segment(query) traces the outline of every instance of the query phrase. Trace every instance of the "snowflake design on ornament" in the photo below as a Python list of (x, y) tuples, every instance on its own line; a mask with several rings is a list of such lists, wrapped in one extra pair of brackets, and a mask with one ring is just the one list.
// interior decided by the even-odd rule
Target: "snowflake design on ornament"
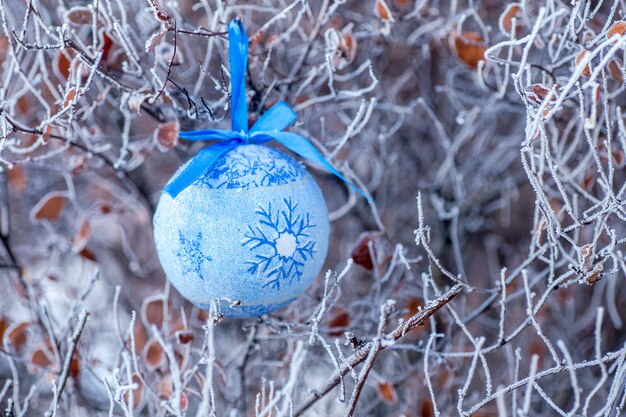
[(230, 151), (198, 180), (203, 186), (216, 189), (249, 189), (289, 184), (298, 180), (303, 176), (301, 167), (294, 161), (289, 159), (275, 149), (259, 145), (237, 147)]
[(201, 249), (202, 233), (199, 231), (193, 239), (187, 238), (183, 233), (179, 231), (179, 248), (176, 254), (183, 268), (183, 274), (186, 275), (191, 272), (196, 273), (203, 280), (202, 267), (205, 261), (212, 261), (211, 257), (204, 254)]
[(268, 280), (262, 285), (266, 287), (270, 286), (278, 290), (283, 282), (291, 283), (295, 279), (300, 280), (306, 262), (312, 259), (316, 251), (316, 243), (310, 239), (310, 230), (316, 227), (311, 221), (309, 213), (301, 213), (298, 209), (298, 205), (289, 198), (282, 201), (284, 207), (273, 210), (271, 202), (266, 209), (259, 207), (255, 212), (259, 218), (257, 225), (253, 226), (249, 225), (242, 244), (255, 252), (255, 260), (246, 262), (249, 266), (248, 272), (252, 274), (263, 274)]

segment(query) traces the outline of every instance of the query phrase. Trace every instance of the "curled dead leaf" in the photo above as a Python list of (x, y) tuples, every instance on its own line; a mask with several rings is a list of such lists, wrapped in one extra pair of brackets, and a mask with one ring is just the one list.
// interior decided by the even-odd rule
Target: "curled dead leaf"
[(67, 197), (65, 193), (59, 192), (52, 192), (45, 195), (34, 207), (31, 212), (31, 218), (39, 221), (46, 220), (52, 221), (57, 219), (60, 215), (64, 207)]
[(149, 53), (153, 52), (155, 48), (159, 45), (162, 40), (167, 33), (167, 30), (162, 30), (162, 31), (155, 33), (146, 41), (145, 46), (145, 50), (148, 54)]
[(149, 370), (153, 371), (157, 369), (161, 369), (166, 363), (166, 355), (161, 345), (154, 339), (150, 339), (145, 345), (143, 351), (143, 357), (146, 365)]
[(626, 158), (624, 152), (621, 150), (613, 150), (612, 153), (613, 160), (615, 164), (616, 164), (618, 168), (623, 168), (625, 163)]
[(452, 36), (454, 48), (458, 57), (464, 64), (473, 69), (476, 69), (479, 61), (484, 60), (484, 54), (487, 48), (487, 46), (484, 40), (480, 34), (476, 32), (465, 32), (465, 31), (459, 34), (453, 31)]
[(77, 253), (83, 250), (85, 246), (91, 235), (91, 225), (88, 218), (83, 218), (80, 223), (80, 225), (74, 237), (73, 242), (72, 250)]
[(97, 262), (97, 259), (95, 255), (92, 251), (85, 247), (79, 253), (79, 255), (84, 259), (93, 262)]
[(589, 270), (591, 266), (591, 258), (593, 246), (591, 244), (588, 244), (584, 245), (579, 249), (582, 260), (582, 262), (584, 266), (584, 270)]
[(81, 362), (77, 352), (75, 352), (72, 357), (70, 361), (69, 374), (72, 378), (77, 379), (81, 371)]
[[(578, 66), (586, 56), (587, 52), (586, 50), (583, 50), (576, 56), (575, 61), (576, 65)], [(590, 77), (591, 73), (591, 68), (589, 64), (587, 64), (583, 70), (582, 73), (585, 77)]]
[(521, 10), (521, 6), (520, 3), (511, 3), (506, 6), (499, 19), (499, 25), (500, 29), (504, 34), (509, 35), (512, 33), (513, 27), (513, 19), (517, 17), (517, 16)]
[(382, 380), (377, 382), (377, 392), (380, 398), (384, 401), (388, 403), (393, 403), (397, 402), (397, 394), (393, 384), (385, 380)]
[(5, 317), (1, 316), (0, 317), (0, 341), (3, 341), (5, 332), (9, 326), (9, 322), (8, 321)]
[(8, 182), (14, 190), (18, 192), (22, 192), (26, 190), (27, 184), (26, 176), (25, 175), (23, 166), (14, 165), (12, 168), (7, 171)]
[(144, 385), (141, 379), (134, 373), (132, 377), (132, 382), (135, 387), (131, 390), (124, 392), (124, 400), (127, 405), (131, 406), (131, 392), (132, 394), (132, 408), (136, 409), (140, 408), (143, 404), (144, 390)]
[(365, 232), (360, 235), (358, 240), (350, 255), (354, 262), (369, 270), (373, 270), (374, 264), (370, 250), (370, 246), (372, 247), (371, 251), (375, 254), (376, 246), (380, 240), (381, 236), (380, 232), (373, 231), (371, 232)]
[(595, 174), (594, 170), (589, 169), (585, 174), (581, 183), (582, 187), (587, 191), (591, 191), (595, 183)]
[(606, 37), (609, 39), (615, 36), (623, 36), (626, 32), (626, 21), (618, 21), (614, 23), (613, 22), (612, 26), (608, 29)]
[(68, 10), (65, 14), (65, 21), (66, 21), (76, 26), (79, 26), (91, 24), (93, 21), (93, 16), (92, 9), (82, 6), (76, 6)]
[(72, 63), (75, 58), (75, 54), (72, 50), (68, 49), (61, 49), (57, 55), (55, 65), (53, 66), (53, 70), (56, 76), (61, 80), (65, 80), (69, 79), (72, 67)]
[(63, 105), (63, 107), (67, 107), (71, 104), (73, 104), (77, 96), (77, 92), (75, 88), (70, 88), (67, 92), (64, 98)]
[(333, 65), (335, 68), (342, 69), (349, 64), (353, 62), (356, 56), (357, 46), (357, 40), (355, 36), (350, 29), (344, 29), (340, 35), (337, 47), (337, 53), (333, 58)]
[(154, 134), (154, 139), (158, 148), (162, 152), (168, 151), (176, 146), (178, 142), (178, 136), (180, 129), (178, 121), (171, 121), (159, 125)]
[(177, 331), (176, 334), (177, 339), (179, 344), (189, 344), (193, 342), (194, 338), (194, 334), (190, 331)]
[(328, 334), (329, 336), (338, 337), (342, 336), (347, 329), (350, 323), (350, 315), (348, 311), (343, 308), (339, 307), (334, 307), (331, 313), (331, 317), (327, 327), (329, 328)]
[(612, 78), (617, 81), (623, 82), (624, 80), (624, 74), (622, 68), (622, 64), (617, 60), (619, 59), (614, 58), (608, 63), (608, 67), (609, 73)]
[(604, 267), (603, 268), (603, 263), (600, 262), (594, 265), (592, 272), (586, 276), (585, 281), (588, 285), (592, 285), (598, 282), (602, 278), (602, 274)]
[(351, 255), (354, 262), (371, 271), (372, 271), (376, 265), (379, 273), (384, 269), (391, 259), (392, 248), (388, 241), (383, 236), (381, 232), (375, 231), (368, 231), (361, 234), (352, 250)]
[(29, 339), (29, 334), (30, 322), (18, 322), (14, 323), (7, 328), (4, 334), (4, 345), (14, 352), (19, 355), (23, 354), (27, 346), (27, 343)]
[(31, 355), (30, 362), (40, 368), (45, 368), (43, 369), (49, 368), (53, 364), (53, 360), (51, 358), (50, 353), (46, 350), (39, 348), (33, 351)]
[(150, 328), (151, 325), (155, 325), (161, 327), (163, 323), (164, 317), (164, 304), (165, 300), (161, 294), (160, 294), (146, 298), (143, 302), (141, 309), (141, 318), (143, 323), (146, 328)]
[(385, 22), (393, 22), (394, 20), (390, 9), (384, 0), (376, 0), (374, 10), (375, 15), (379, 18)]

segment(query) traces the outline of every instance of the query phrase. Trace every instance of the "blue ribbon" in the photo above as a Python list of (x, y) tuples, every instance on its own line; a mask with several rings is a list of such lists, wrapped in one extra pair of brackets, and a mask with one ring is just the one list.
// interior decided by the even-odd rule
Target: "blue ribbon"
[(216, 129), (212, 130), (200, 130), (180, 132), (179, 137), (186, 140), (195, 141), (213, 140), (218, 142), (210, 146), (203, 148), (191, 161), (184, 170), (165, 187), (164, 191), (174, 198), (211, 168), (214, 163), (224, 154), (240, 145), (247, 144), (261, 144), (269, 141), (275, 140), (295, 153), (308, 160), (321, 166), (342, 180), (366, 198), (369, 203), (370, 198), (349, 181), (327, 161), (307, 139), (297, 134), (282, 131), (296, 120), (297, 116), (291, 107), (285, 102), (279, 102), (262, 115), (252, 128), (248, 130), (248, 111), (246, 99), (246, 73), (248, 54), (248, 39), (242, 22), (238, 19), (233, 19), (228, 26), (229, 40), (229, 57), (231, 76), (231, 130)]

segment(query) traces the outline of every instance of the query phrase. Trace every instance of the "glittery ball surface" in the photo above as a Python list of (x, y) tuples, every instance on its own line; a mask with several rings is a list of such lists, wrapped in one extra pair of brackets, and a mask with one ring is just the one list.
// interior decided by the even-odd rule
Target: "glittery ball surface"
[(154, 218), (154, 236), (159, 259), (168, 278), (180, 293), (196, 305), (208, 310), (212, 301), (216, 300), (220, 312), (230, 317), (253, 317), (269, 313), (287, 305), (304, 292), (319, 273), (327, 252), (329, 236), (328, 212), (322, 193), (313, 179), (296, 161), (273, 148), (251, 144), (238, 147), (221, 156), (210, 169), (174, 199), (167, 193), (162, 194)]

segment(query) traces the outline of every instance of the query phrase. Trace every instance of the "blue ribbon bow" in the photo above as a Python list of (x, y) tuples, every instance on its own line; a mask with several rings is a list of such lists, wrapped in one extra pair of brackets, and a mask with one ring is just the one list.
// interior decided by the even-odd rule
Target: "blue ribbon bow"
[(165, 187), (164, 191), (174, 198), (212, 167), (218, 158), (238, 146), (245, 144), (260, 144), (273, 140), (277, 141), (295, 153), (321, 166), (345, 182), (362, 195), (370, 202), (370, 198), (337, 171), (317, 150), (305, 137), (289, 132), (282, 131), (296, 120), (297, 116), (291, 107), (285, 102), (279, 102), (262, 115), (252, 128), (248, 130), (248, 111), (246, 99), (246, 85), (245, 72), (247, 67), (248, 49), (248, 39), (242, 22), (238, 19), (233, 19), (228, 26), (229, 40), (229, 57), (231, 76), (231, 114), (232, 126), (231, 130), (216, 129), (212, 130), (201, 130), (180, 132), (179, 137), (183, 139), (196, 141), (213, 140), (218, 142), (199, 151), (184, 170)]

